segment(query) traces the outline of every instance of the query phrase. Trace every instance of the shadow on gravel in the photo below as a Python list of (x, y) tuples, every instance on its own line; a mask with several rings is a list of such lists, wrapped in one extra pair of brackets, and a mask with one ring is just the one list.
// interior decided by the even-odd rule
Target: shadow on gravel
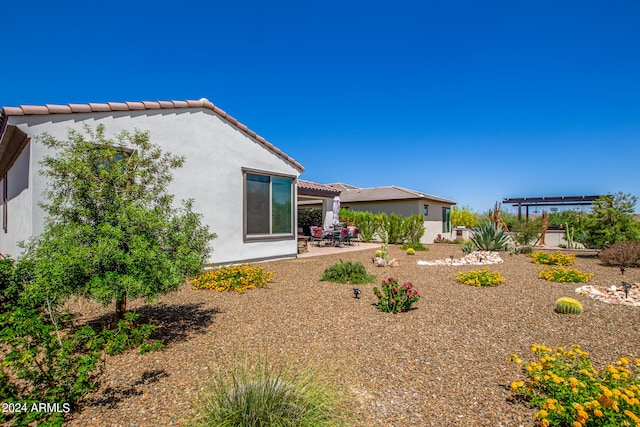
[[(200, 333), (213, 322), (215, 315), (222, 312), (216, 308), (202, 308), (203, 303), (191, 303), (193, 304), (169, 305), (146, 305), (131, 311), (141, 314), (138, 323), (148, 323), (157, 326), (150, 339), (159, 339), (166, 347), (174, 343), (187, 340), (190, 335), (196, 333)], [(108, 314), (89, 321), (89, 325), (99, 330), (115, 322), (113, 314)]]
[(117, 408), (118, 403), (132, 396), (142, 395), (143, 391), (139, 390), (137, 386), (152, 384), (157, 382), (164, 378), (168, 377), (170, 375), (164, 370), (156, 370), (146, 371), (142, 373), (140, 378), (131, 385), (126, 387), (120, 387), (116, 388), (110, 387), (105, 388), (101, 395), (90, 401), (86, 406), (101, 406), (109, 408)]
[(192, 304), (173, 305), (153, 306), (144, 306), (137, 310), (140, 315), (140, 323), (149, 323), (157, 326), (156, 330), (152, 333), (151, 339), (159, 339), (165, 346), (188, 339), (189, 335), (196, 333), (200, 333), (212, 323), (215, 315), (222, 312), (216, 308), (212, 308), (202, 309), (202, 303)]

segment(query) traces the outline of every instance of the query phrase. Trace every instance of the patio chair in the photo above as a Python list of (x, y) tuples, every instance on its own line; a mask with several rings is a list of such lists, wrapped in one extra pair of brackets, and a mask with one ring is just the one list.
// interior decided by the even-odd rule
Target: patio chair
[(337, 245), (335, 246), (341, 246), (342, 242), (346, 242), (348, 239), (348, 228), (344, 227), (342, 229), (338, 235), (337, 231), (334, 235), (334, 244), (337, 240)]
[(351, 226), (347, 227), (348, 232), (347, 241), (348, 239), (348, 244), (351, 245), (353, 241), (354, 242), (358, 243), (358, 238), (359, 228), (354, 226)]
[(330, 242), (331, 243), (333, 243), (334, 239), (334, 234), (333, 227), (329, 226), (324, 226), (322, 229), (323, 235), (323, 239)]
[(312, 242), (316, 242), (316, 245), (319, 247), (322, 242), (323, 244), (324, 240), (324, 234), (322, 228), (317, 226), (310, 226)]

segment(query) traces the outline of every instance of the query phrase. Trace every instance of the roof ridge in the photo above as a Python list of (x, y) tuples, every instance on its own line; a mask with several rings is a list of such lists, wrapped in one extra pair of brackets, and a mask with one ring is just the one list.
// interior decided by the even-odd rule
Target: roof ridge
[(268, 149), (303, 171), (304, 167), (296, 160), (283, 152), (265, 139), (234, 118), (205, 98), (198, 100), (189, 100), (122, 102), (92, 103), (78, 104), (47, 104), (39, 106), (35, 105), (21, 105), (17, 107), (2, 107), (0, 114), (0, 124), (4, 124), (9, 116), (45, 115), (50, 114), (66, 114), (100, 112), (168, 109), (191, 108), (205, 108), (211, 110), (232, 125), (260, 143)]

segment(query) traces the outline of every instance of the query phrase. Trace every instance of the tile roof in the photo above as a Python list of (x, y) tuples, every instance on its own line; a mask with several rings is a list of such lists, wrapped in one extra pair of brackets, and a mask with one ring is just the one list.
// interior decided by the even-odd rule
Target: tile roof
[(419, 199), (426, 199), (453, 204), (457, 203), (452, 200), (412, 190), (397, 186), (382, 186), (384, 187), (362, 188), (350, 189), (342, 191), (340, 198), (343, 203), (354, 202), (377, 201), (388, 200)]
[(23, 105), (16, 107), (3, 107), (0, 116), (0, 131), (3, 131), (9, 116), (44, 115), (51, 114), (65, 114), (120, 111), (168, 109), (197, 108), (205, 108), (211, 110), (235, 127), (260, 143), (268, 149), (292, 164), (301, 171), (305, 170), (302, 165), (247, 127), (205, 98), (198, 100), (170, 101), (113, 102), (103, 103), (71, 104), (62, 105), (48, 104), (41, 106)]
[(305, 180), (299, 179), (297, 180), (298, 192), (299, 195), (321, 196), (332, 197), (340, 195), (340, 190), (328, 185), (325, 185)]
[(333, 183), (331, 184), (326, 184), (328, 185), (335, 188), (339, 189), (341, 191), (356, 189), (357, 189), (361, 188), (359, 187), (344, 183)]

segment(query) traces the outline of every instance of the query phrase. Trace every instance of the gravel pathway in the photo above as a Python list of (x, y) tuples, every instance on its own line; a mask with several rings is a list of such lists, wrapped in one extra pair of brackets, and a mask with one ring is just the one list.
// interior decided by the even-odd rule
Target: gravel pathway
[[(489, 267), (502, 273), (507, 282), (495, 288), (476, 288), (455, 282), (454, 273), (482, 268), (471, 266), (418, 266), (417, 262), (464, 256), (458, 245), (429, 245), (430, 250), (410, 257), (397, 247), (390, 247), (390, 257), (402, 261), (400, 268), (378, 267), (371, 264), (372, 250), (272, 262), (261, 265), (276, 273), (274, 284), (242, 294), (194, 291), (187, 284), (179, 291), (161, 298), (158, 305), (149, 306), (137, 301), (129, 304), (158, 327), (158, 336), (167, 346), (165, 350), (140, 356), (134, 352), (108, 358), (100, 387), (81, 411), (74, 414), (69, 426), (184, 426), (195, 413), (192, 403), (220, 363), (228, 363), (239, 350), (266, 356), (275, 363), (284, 362), (298, 366), (320, 367), (329, 380), (337, 382), (352, 402), (352, 426), (534, 426), (533, 410), (507, 401), (509, 382), (521, 379), (517, 366), (508, 363), (509, 354), (517, 353), (528, 360), (530, 343), (567, 346), (579, 342), (598, 366), (625, 356), (640, 357), (640, 308), (605, 304), (574, 292), (577, 284), (547, 282), (536, 277), (539, 267), (524, 256), (503, 254), (504, 263)], [(387, 276), (413, 282), (423, 297), (411, 312), (393, 315), (377, 311), (372, 289)], [(361, 299), (353, 298), (352, 286), (318, 281), (323, 270), (340, 259), (360, 261), (379, 279), (376, 284), (360, 285)], [(620, 269), (600, 265), (596, 258), (576, 258), (576, 269), (596, 274), (589, 284), (608, 286), (621, 283)], [(585, 309), (582, 315), (559, 315), (553, 311), (555, 299), (568, 295), (581, 301)], [(76, 303), (71, 307), (89, 314), (89, 319), (106, 313), (101, 307), (85, 301)], [(640, 282), (640, 269), (628, 269), (623, 278), (629, 282)]]

